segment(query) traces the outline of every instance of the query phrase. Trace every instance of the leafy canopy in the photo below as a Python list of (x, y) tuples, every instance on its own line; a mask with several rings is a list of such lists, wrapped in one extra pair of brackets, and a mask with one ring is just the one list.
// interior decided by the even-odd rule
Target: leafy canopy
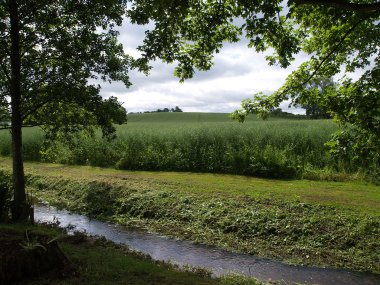
[[(130, 85), (128, 74), (129, 69), (134, 65), (133, 59), (124, 53), (122, 45), (117, 41), (118, 32), (114, 29), (116, 25), (121, 25), (126, 7), (126, 2), (117, 0), (97, 0), (93, 1), (75, 0), (17, 0), (18, 33), (20, 38), (20, 58), (21, 104), (20, 111), (23, 124), (27, 126), (43, 125), (46, 130), (55, 131), (59, 130), (72, 131), (98, 125), (102, 127), (103, 133), (107, 135), (113, 132), (113, 123), (122, 123), (126, 121), (126, 112), (119, 102), (114, 98), (103, 100), (99, 93), (100, 87), (90, 83), (97, 79), (122, 81), (126, 86)], [(0, 81), (0, 122), (9, 121), (12, 113), (10, 106), (12, 98), (11, 89), (12, 75), (11, 56), (12, 52), (11, 31), (11, 5), (14, 0), (0, 2)]]
[[(295, 105), (312, 103), (320, 105), (342, 125), (342, 131), (338, 133), (330, 144), (333, 153), (345, 156), (354, 164), (374, 170), (380, 168), (380, 97), (379, 93), (380, 65), (380, 3), (375, 1), (311, 0), (266, 1), (262, 0), (208, 0), (204, 1), (192, 0), (180, 1), (158, 0), (132, 1), (131, 8), (128, 13), (134, 23), (143, 24), (154, 22), (154, 29), (147, 31), (143, 45), (139, 47), (143, 55), (139, 61), (146, 64), (151, 60), (159, 58), (168, 63), (179, 62), (174, 72), (182, 81), (192, 77), (196, 69), (207, 70), (211, 68), (213, 55), (221, 49), (224, 42), (236, 42), (243, 37), (249, 38), (249, 47), (260, 53), (269, 49), (274, 53), (266, 57), (270, 65), (279, 65), (285, 68), (289, 66), (297, 53), (302, 51), (310, 55), (310, 59), (299, 66), (297, 70), (290, 74), (281, 88), (270, 95), (256, 94), (254, 98), (243, 101), (242, 109), (235, 111), (234, 117), (242, 122), (248, 113), (255, 113), (264, 118), (283, 101), (288, 100)], [(340, 79), (337, 86), (323, 92), (311, 93), (306, 86), (316, 77)], [(357, 70), (361, 73), (359, 79), (352, 79), (350, 75)]]
[(26, 198), (22, 151), (22, 126), (43, 126), (49, 137), (58, 137), (63, 130), (63, 135), (85, 129), (90, 130), (95, 126), (101, 126), (104, 136), (111, 137), (115, 130), (113, 123), (122, 123), (126, 121), (126, 111), (114, 97), (104, 100), (99, 94), (99, 86), (91, 84), (91, 80), (100, 79), (107, 81), (117, 80), (123, 82), (126, 86), (130, 85), (128, 74), (129, 69), (139, 65), (131, 57), (125, 54), (122, 45), (118, 43), (115, 26), (121, 25), (128, 4), (123, 0), (2, 0), (0, 4), (0, 120), (3, 128), (10, 128), (12, 137), (13, 183), (12, 220), (25, 221), (29, 215), (28, 205)]

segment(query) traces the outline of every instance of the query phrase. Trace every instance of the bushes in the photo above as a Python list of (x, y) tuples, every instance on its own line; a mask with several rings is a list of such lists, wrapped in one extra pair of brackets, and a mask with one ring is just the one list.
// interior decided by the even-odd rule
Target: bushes
[(272, 125), (267, 128), (266, 124), (247, 127), (239, 125), (230, 125), (212, 124), (197, 127), (191, 126), (185, 127), (181, 130), (165, 129), (141, 129), (139, 133), (133, 129), (128, 133), (128, 127), (119, 134), (119, 140), (124, 140), (124, 145), (121, 149), (120, 158), (115, 164), (119, 169), (162, 170), (167, 170), (201, 172), (228, 173), (277, 178), (293, 178), (302, 176), (305, 166), (308, 165), (317, 169), (330, 167), (330, 162), (323, 143), (328, 140), (328, 133), (324, 133), (320, 126), (315, 126), (310, 130), (309, 122), (301, 122), (302, 128), (292, 126), (294, 122), (265, 122)]
[(11, 178), (9, 174), (2, 170), (0, 170), (0, 222), (8, 221), (9, 217), (10, 206), (11, 192), (11, 182)]

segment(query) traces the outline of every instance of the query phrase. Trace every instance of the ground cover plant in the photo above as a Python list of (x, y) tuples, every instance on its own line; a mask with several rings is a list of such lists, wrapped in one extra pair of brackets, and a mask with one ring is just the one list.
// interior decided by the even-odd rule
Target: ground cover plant
[[(255, 254), (299, 264), (340, 267), (379, 273), (380, 256), (378, 251), (380, 236), (380, 207), (379, 186), (358, 182), (294, 181), (278, 181), (229, 175), (124, 171), (35, 163), (26, 163), (28, 189), (34, 195), (55, 205), (101, 219), (132, 226), (142, 226), (148, 229), (168, 235), (214, 245), (231, 250)], [(1, 165), (5, 171), (9, 170), (9, 159), (2, 158)]]
[[(344, 178), (346, 173), (357, 173), (360, 169), (350, 160), (340, 160), (330, 157), (325, 145), (331, 134), (339, 128), (330, 120), (292, 120), (273, 118), (267, 121), (251, 118), (242, 125), (230, 120), (226, 114), (198, 113), (152, 113), (150, 114), (134, 114), (129, 116), (128, 124), (117, 128), (117, 138), (112, 141), (102, 138), (100, 134), (93, 137), (85, 133), (81, 133), (73, 137), (66, 136), (49, 143), (44, 142), (42, 132), (37, 129), (28, 129), (24, 131), (24, 158), (27, 160), (108, 167), (133, 170), (159, 170), (228, 173), (277, 178), (332, 178), (330, 179)], [(0, 135), (0, 155), (10, 155), (10, 141), (5, 132)]]

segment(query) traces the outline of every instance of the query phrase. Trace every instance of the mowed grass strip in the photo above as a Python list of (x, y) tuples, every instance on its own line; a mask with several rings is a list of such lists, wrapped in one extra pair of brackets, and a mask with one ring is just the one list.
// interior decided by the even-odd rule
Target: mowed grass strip
[[(204, 194), (228, 196), (245, 196), (256, 198), (274, 199), (284, 201), (304, 202), (321, 205), (333, 206), (343, 210), (360, 214), (368, 214), (380, 217), (380, 186), (371, 183), (358, 180), (341, 182), (327, 181), (295, 180), (282, 180), (266, 179), (235, 175), (180, 172), (166, 172), (130, 171), (84, 166), (72, 166), (55, 164), (26, 162), (25, 166), (26, 172), (31, 174), (68, 179), (103, 182), (126, 187), (139, 191), (150, 190), (154, 191), (161, 190), (179, 191), (191, 194)], [(11, 159), (6, 157), (0, 157), (0, 167), (11, 169)]]

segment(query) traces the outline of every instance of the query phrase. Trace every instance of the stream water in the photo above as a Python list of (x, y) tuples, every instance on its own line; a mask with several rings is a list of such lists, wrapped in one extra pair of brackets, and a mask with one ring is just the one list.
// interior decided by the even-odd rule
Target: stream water
[(380, 275), (374, 274), (355, 272), (337, 269), (327, 269), (289, 265), (279, 262), (267, 259), (259, 258), (251, 255), (234, 253), (213, 247), (196, 244), (190, 242), (173, 239), (139, 230), (126, 228), (112, 224), (89, 219), (85, 216), (71, 213), (65, 210), (58, 210), (52, 207), (38, 204), (35, 208), (35, 220), (43, 222), (53, 222), (53, 219), (58, 219), (61, 227), (66, 227), (69, 225), (75, 226), (75, 230), (84, 231), (88, 234), (102, 236), (116, 243), (126, 244), (129, 248), (149, 255), (156, 260), (170, 261), (172, 263), (180, 265), (187, 265), (206, 268), (212, 271), (214, 276), (218, 276), (233, 272), (254, 277), (260, 280), (267, 281), (268, 279), (275, 280), (282, 280), (288, 284), (302, 283), (305, 284), (336, 285), (340, 284), (345, 285), (380, 285)]

